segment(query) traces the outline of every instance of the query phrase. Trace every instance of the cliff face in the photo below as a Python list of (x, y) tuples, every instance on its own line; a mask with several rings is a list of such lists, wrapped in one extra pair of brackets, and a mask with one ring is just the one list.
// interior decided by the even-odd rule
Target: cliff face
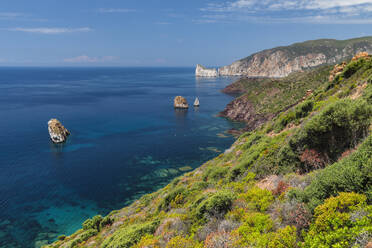
[(198, 77), (217, 77), (218, 75), (217, 69), (213, 68), (214, 69), (208, 69), (203, 66), (199, 64), (196, 66), (195, 75)]
[(289, 46), (273, 48), (256, 53), (248, 57), (235, 62), (230, 65), (219, 68), (218, 73), (222, 76), (242, 76), (242, 75), (250, 77), (272, 77), (276, 78), (288, 76), (292, 72), (302, 71), (308, 69), (322, 65), (339, 63), (344, 60), (350, 59), (354, 54), (361, 52), (372, 53), (372, 37), (365, 37), (361, 38), (348, 40), (317, 40), (294, 44)]

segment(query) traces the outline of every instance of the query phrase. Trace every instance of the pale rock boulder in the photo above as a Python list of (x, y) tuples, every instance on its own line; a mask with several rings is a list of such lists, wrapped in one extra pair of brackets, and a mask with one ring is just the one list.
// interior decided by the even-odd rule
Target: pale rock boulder
[(189, 107), (188, 104), (187, 100), (184, 97), (180, 96), (176, 96), (174, 99), (174, 108), (188, 109), (187, 108)]
[(62, 143), (66, 141), (67, 137), (70, 133), (57, 119), (52, 119), (48, 121), (48, 129), (51, 140), (55, 143)]
[(198, 77), (217, 77), (218, 75), (217, 69), (214, 68), (210, 69), (207, 68), (199, 64), (197, 64), (195, 72), (195, 75)]

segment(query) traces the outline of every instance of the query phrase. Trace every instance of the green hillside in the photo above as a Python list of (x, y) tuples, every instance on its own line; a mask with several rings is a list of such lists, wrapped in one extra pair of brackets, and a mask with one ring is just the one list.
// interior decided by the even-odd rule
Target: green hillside
[[(340, 60), (336, 58), (337, 56), (341, 57), (341, 60), (349, 57), (349, 59), (359, 50), (369, 49), (372, 48), (372, 36), (366, 36), (368, 37), (363, 37), (345, 40), (327, 39), (323, 39), (313, 40), (297, 43), (287, 46), (282, 46), (271, 49), (269, 49), (259, 52), (264, 54), (267, 53), (273, 53), (277, 51), (282, 51), (294, 57), (305, 55), (311, 53), (321, 53), (325, 54), (327, 58), (331, 58), (335, 57), (335, 62), (340, 62)], [(254, 54), (245, 58), (241, 59), (241, 61), (249, 60), (256, 54)], [(350, 56), (345, 56), (342, 54), (347, 54)]]
[[(323, 68), (311, 73), (307, 72), (290, 75), (291, 82), (312, 82), (313, 93), (302, 99), (309, 85), (305, 84), (299, 88), (284, 86), (285, 91), (274, 96), (278, 99), (263, 104), (257, 113), (278, 112), (276, 116), (255, 130), (242, 134), (231, 147), (214, 159), (207, 162), (197, 169), (173, 180), (170, 184), (158, 191), (144, 196), (129, 206), (112, 212), (106, 217), (96, 216), (84, 222), (82, 229), (68, 237), (60, 236), (59, 240), (47, 247), (157, 248), (161, 247), (178, 248), (268, 247), (272, 248), (317, 247), (365, 247), (372, 239), (372, 137), (371, 133), (372, 111), (372, 60), (370, 56), (350, 62), (332, 82), (327, 81), (331, 68)], [(272, 85), (269, 81), (265, 81), (263, 85)], [(292, 95), (294, 103), (288, 100)], [(257, 90), (257, 96), (263, 93)]]

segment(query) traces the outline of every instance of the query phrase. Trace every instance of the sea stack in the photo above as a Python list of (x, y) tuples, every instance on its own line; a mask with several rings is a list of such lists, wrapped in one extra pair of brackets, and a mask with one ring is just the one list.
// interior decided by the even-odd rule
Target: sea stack
[(196, 98), (193, 105), (195, 106), (193, 107), (199, 107), (200, 103), (198, 97), (196, 97)]
[(197, 64), (195, 72), (196, 77), (217, 77), (218, 75), (217, 69), (213, 68), (214, 69), (208, 69), (203, 66), (199, 64)]
[(174, 108), (183, 109), (187, 109), (189, 107), (187, 101), (184, 97), (180, 96), (176, 96), (174, 99)]
[(48, 129), (51, 140), (55, 143), (62, 143), (66, 141), (67, 137), (70, 133), (57, 119), (52, 119), (48, 121)]

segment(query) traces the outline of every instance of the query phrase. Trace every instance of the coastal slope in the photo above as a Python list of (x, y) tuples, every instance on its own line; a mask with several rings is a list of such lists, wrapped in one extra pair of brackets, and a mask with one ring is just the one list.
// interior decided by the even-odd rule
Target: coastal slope
[(237, 76), (260, 77), (272, 77), (276, 78), (280, 77), (284, 77), (294, 72), (301, 71), (323, 65), (328, 64), (328, 65), (338, 63), (344, 60), (350, 59), (355, 53), (364, 52), (372, 53), (372, 37), (363, 37), (349, 40), (344, 40), (324, 39), (308, 41), (287, 46), (278, 47), (262, 51), (251, 55), (235, 62), (230, 65), (219, 68), (218, 73), (222, 76)]
[[(145, 195), (130, 205), (120, 210), (115, 210), (105, 217), (96, 216), (84, 222), (81, 229), (69, 236), (60, 236), (57, 241), (46, 247), (54, 247), (150, 248), (237, 247), (287, 248), (306, 247), (365, 247), (372, 244), (372, 210), (371, 206), (372, 164), (372, 58), (368, 56), (351, 61), (329, 82), (329, 76), (332, 72), (332, 68), (326, 68), (322, 71), (304, 74), (308, 81), (316, 82), (310, 95), (306, 93), (290, 107), (278, 108), (279, 113), (273, 119), (265, 121), (258, 127), (241, 135), (229, 149), (195, 170), (173, 180), (170, 184), (154, 193)], [(286, 94), (278, 94), (277, 98), (287, 98), (292, 94), (298, 94), (295, 86), (287, 88)]]

